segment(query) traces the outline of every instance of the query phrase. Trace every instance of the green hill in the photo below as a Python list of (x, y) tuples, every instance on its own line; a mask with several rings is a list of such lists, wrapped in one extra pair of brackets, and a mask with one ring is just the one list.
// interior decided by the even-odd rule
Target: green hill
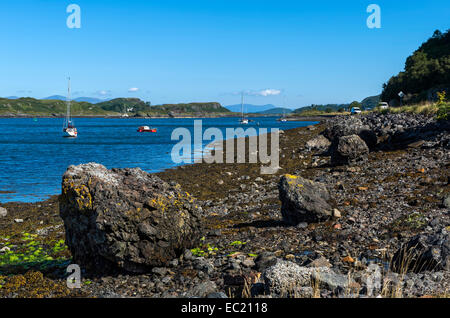
[(336, 112), (341, 110), (345, 110), (348, 108), (350, 104), (334, 104), (318, 105), (312, 104), (314, 105), (299, 108), (293, 111), (294, 114), (298, 114), (314, 112), (323, 112), (327, 113)]
[(102, 102), (95, 104), (97, 106), (107, 111), (117, 112), (118, 113), (132, 112), (149, 111), (150, 105), (143, 101), (138, 98), (117, 98), (108, 101)]
[[(66, 104), (64, 101), (56, 100), (40, 100), (32, 98), (26, 98), (12, 99), (0, 98), (0, 115), (8, 115), (12, 116), (23, 115), (35, 115), (40, 116), (61, 115), (66, 113)], [(72, 113), (77, 116), (109, 115), (113, 114), (93, 104), (85, 102), (72, 102)]]
[[(214, 102), (204, 103), (169, 104), (153, 106), (137, 98), (119, 98), (108, 101), (94, 104), (86, 102), (71, 102), (72, 116), (120, 116), (126, 113), (130, 116), (187, 116), (191, 115), (200, 116), (204, 114), (222, 114), (226, 113), (231, 114), (229, 110)], [(63, 116), (66, 111), (66, 102), (59, 100), (42, 100), (31, 98), (24, 98), (14, 99), (0, 98), (0, 115), (5, 116)]]
[(383, 84), (382, 100), (388, 102), (392, 105), (398, 104), (399, 100), (398, 92), (403, 91), (406, 95), (403, 100), (405, 104), (417, 103), (428, 100), (436, 100), (436, 92), (444, 90), (450, 91), (450, 30), (444, 33), (437, 31), (410, 56), (406, 59), (404, 71), (395, 76), (391, 77), (387, 84)]
[(207, 102), (205, 103), (195, 103), (167, 104), (152, 106), (150, 107), (149, 112), (153, 113), (172, 114), (172, 115), (177, 114), (188, 114), (192, 113), (196, 114), (206, 113), (210, 114), (211, 113), (231, 113), (227, 108), (222, 107), (220, 103), (212, 102)]
[(273, 108), (266, 110), (255, 113), (257, 114), (288, 114), (292, 113), (292, 109), (285, 108), (279, 107), (275, 107), (277, 108)]
[(381, 95), (376, 95), (378, 96), (374, 96), (368, 97), (362, 100), (361, 103), (363, 109), (372, 109), (378, 106), (379, 103), (381, 99)]

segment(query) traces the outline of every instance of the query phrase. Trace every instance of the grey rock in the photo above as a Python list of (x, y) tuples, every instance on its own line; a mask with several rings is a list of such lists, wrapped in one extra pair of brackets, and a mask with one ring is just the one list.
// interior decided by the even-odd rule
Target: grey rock
[(306, 179), (299, 176), (287, 175), (283, 175), (278, 185), (279, 191), (279, 197), (282, 204), (281, 210), (284, 222), (293, 225), (297, 225), (302, 222), (306, 222), (308, 223), (322, 221), (329, 219), (332, 215), (333, 208), (331, 206), (328, 202), (330, 199), (330, 195), (327, 189), (323, 184)]
[(6, 217), (8, 213), (7, 209), (6, 208), (0, 207), (0, 217)]
[(152, 269), (152, 273), (156, 274), (162, 277), (163, 276), (165, 276), (167, 272), (167, 268), (161, 267), (155, 267)]
[(278, 260), (276, 264), (270, 267), (264, 271), (263, 275), (266, 291), (270, 294), (283, 297), (294, 296), (298, 295), (299, 292), (304, 291), (303, 288), (312, 286), (312, 278), (313, 273), (320, 273), (319, 277), (328, 272), (332, 271), (328, 268), (312, 268), (302, 267), (292, 262), (282, 260)]
[(362, 131), (370, 128), (362, 122), (361, 118), (352, 116), (346, 117), (339, 116), (333, 120), (330, 120), (324, 133), (327, 138), (333, 142), (344, 136), (354, 135), (358, 135)]
[(177, 252), (194, 246), (202, 233), (201, 215), (193, 198), (181, 190), (179, 185), (172, 186), (155, 176), (138, 169), (107, 169), (102, 165), (91, 163), (77, 166), (70, 166), (63, 177), (62, 192), (60, 199), (60, 215), (63, 219), (66, 232), (66, 242), (72, 254), (74, 261), (87, 271), (124, 271), (136, 273), (148, 272), (152, 267), (167, 267), (170, 261), (179, 256)]
[(337, 165), (351, 165), (361, 163), (367, 161), (369, 150), (367, 145), (359, 136), (355, 135), (350, 135), (348, 136), (344, 136), (339, 138), (337, 145), (332, 152), (331, 158), (332, 164)]
[(217, 286), (214, 282), (210, 281), (205, 281), (195, 286), (188, 291), (188, 295), (191, 297), (198, 297), (202, 298), (206, 297), (206, 296), (217, 292)]
[(318, 283), (320, 288), (326, 288), (330, 290), (343, 289), (347, 288), (349, 284), (349, 280), (348, 276), (340, 274), (338, 274), (330, 270), (328, 271), (317, 271), (312, 273), (312, 278)]
[(448, 196), (444, 198), (442, 204), (444, 208), (450, 209), (450, 195), (448, 195)]
[(304, 229), (308, 227), (308, 223), (304, 222), (302, 222), (298, 224), (297, 227), (298, 228), (300, 229)]
[(310, 151), (316, 151), (323, 152), (328, 150), (331, 145), (331, 142), (326, 137), (322, 135), (319, 135), (314, 138), (306, 142), (306, 148)]
[(202, 257), (199, 257), (194, 260), (194, 267), (198, 270), (202, 271), (209, 275), (211, 275), (214, 271), (214, 265), (213, 265), (211, 260), (206, 260), (206, 259)]
[(394, 255), (391, 264), (392, 271), (401, 273), (408, 271), (419, 273), (419, 272), (430, 271), (450, 270), (450, 238), (448, 233), (445, 229), (440, 231), (438, 230), (431, 234), (421, 234), (414, 237), (401, 247)]
[(251, 268), (255, 266), (255, 263), (253, 259), (249, 258), (245, 259), (242, 263), (242, 266), (243, 264), (246, 268), (247, 267)]

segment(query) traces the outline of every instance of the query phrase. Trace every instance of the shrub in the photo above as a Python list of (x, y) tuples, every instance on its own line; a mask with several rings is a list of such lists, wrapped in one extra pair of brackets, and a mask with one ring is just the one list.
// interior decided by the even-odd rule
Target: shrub
[(443, 104), (439, 104), (436, 118), (439, 120), (449, 120), (450, 118), (450, 103), (441, 103)]

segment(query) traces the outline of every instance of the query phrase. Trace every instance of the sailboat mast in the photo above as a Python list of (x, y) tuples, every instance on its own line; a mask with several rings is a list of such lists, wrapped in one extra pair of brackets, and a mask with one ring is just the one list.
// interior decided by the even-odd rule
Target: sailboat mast
[(68, 123), (71, 121), (70, 114), (70, 109), (71, 103), (70, 99), (71, 95), (70, 92), (71, 94), (70, 76), (68, 79), (68, 88), (67, 105), (67, 110), (66, 119)]
[(241, 92), (241, 114), (243, 120), (244, 117), (244, 94), (245, 93)]

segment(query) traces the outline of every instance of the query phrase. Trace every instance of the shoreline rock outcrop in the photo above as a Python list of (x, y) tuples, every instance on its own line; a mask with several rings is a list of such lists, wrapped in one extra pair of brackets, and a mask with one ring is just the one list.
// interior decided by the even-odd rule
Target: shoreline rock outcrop
[(60, 215), (64, 221), (66, 232), (66, 242), (73, 256), (73, 261), (89, 272), (125, 271), (135, 273), (143, 273), (155, 266), (164, 266), (181, 254), (184, 249), (193, 247), (201, 234), (201, 210), (189, 194), (182, 191), (179, 185), (170, 185), (154, 175), (149, 174), (139, 169), (115, 169), (109, 170), (100, 164), (90, 163), (77, 166), (70, 166), (63, 177), (60, 201)]

